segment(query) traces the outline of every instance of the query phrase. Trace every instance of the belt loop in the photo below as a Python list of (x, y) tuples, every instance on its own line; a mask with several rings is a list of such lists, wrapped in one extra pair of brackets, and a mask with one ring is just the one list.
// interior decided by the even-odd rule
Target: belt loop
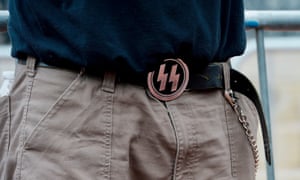
[(30, 77), (34, 77), (36, 72), (36, 59), (32, 57), (28, 57), (26, 61), (27, 73), (28, 76)]
[(115, 91), (116, 75), (116, 73), (114, 72), (105, 72), (103, 78), (102, 90), (109, 93), (114, 93)]
[(229, 90), (231, 89), (230, 84), (230, 60), (226, 61), (228, 62), (222, 63), (223, 69), (224, 82), (225, 90)]
[(236, 98), (232, 89), (231, 90), (230, 81), (230, 60), (226, 61), (228, 62), (222, 63), (223, 68), (224, 84), (225, 88), (224, 86), (224, 96), (225, 98), (232, 107), (234, 107), (236, 104)]

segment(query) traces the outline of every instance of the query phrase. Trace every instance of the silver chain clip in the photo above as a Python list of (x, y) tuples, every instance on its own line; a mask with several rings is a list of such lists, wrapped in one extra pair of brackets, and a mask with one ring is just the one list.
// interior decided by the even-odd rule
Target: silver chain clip
[(246, 116), (238, 103), (238, 99), (234, 96), (234, 92), (230, 89), (227, 90), (226, 89), (224, 95), (226, 99), (232, 107), (236, 114), (237, 114), (239, 122), (240, 122), (244, 130), (250, 145), (253, 153), (255, 165), (255, 170), (257, 171), (258, 166), (259, 162), (259, 157), (258, 146), (254, 136), (249, 128), (249, 123)]

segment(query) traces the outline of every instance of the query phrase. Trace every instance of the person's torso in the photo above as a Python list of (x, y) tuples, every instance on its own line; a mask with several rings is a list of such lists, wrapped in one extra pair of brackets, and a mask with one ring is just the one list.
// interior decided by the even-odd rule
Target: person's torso
[(92, 67), (97, 69), (114, 68), (119, 69), (127, 67), (137, 72), (147, 71), (165, 58), (182, 58), (189, 64), (205, 64), (209, 62), (224, 61), (233, 56), (241, 54), (245, 47), (244, 17), (243, 0), (216, 0), (212, 1), (206, 0), (154, 0), (148, 1), (140, 0), (120, 1), (122, 0), (100, 1), (74, 0), (43, 0), (39, 1), (27, 0), (11, 0), (9, 5), (10, 11), (10, 16), (8, 28), (12, 43), (12, 56), (19, 58), (23, 58), (27, 56), (33, 56), (49, 64), (58, 64), (62, 62), (71, 62), (81, 66)]

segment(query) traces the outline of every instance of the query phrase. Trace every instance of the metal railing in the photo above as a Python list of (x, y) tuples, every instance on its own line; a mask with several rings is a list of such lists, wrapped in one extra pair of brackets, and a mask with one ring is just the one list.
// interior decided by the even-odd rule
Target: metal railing
[(271, 157), (272, 165), (266, 164), (267, 174), (267, 180), (275, 180), (274, 165), (273, 151), (272, 136), (272, 126), (270, 116), (269, 95), (268, 84), (267, 71), (265, 50), (264, 39), (264, 30), (273, 31), (300, 31), (300, 11), (245, 11), (245, 24), (247, 29), (254, 29), (256, 33), (257, 56), (258, 64), (260, 88), (260, 94), (264, 111), (266, 117), (269, 135), (270, 139)]
[[(266, 162), (267, 176), (267, 180), (275, 180), (274, 165), (273, 153), (272, 142), (272, 126), (270, 118), (269, 99), (268, 81), (267, 74), (266, 60), (264, 40), (264, 30), (273, 31), (300, 31), (300, 11), (245, 11), (245, 25), (248, 30), (255, 30), (256, 34), (257, 54), (258, 66), (259, 74), (260, 94), (264, 111), (266, 117), (270, 140), (271, 146), (271, 156), (272, 164), (268, 165)], [(0, 32), (7, 32), (7, 25), (9, 14), (7, 11), (0, 11)]]

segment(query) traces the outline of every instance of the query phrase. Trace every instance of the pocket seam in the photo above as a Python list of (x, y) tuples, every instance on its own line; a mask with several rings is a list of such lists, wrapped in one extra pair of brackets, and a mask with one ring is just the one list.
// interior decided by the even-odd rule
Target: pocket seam
[(41, 124), (42, 124), (48, 119), (52, 117), (60, 108), (66, 101), (66, 97), (70, 96), (75, 90), (80, 81), (79, 82), (81, 75), (80, 73), (70, 84), (65, 90), (58, 98), (55, 102), (49, 109), (45, 114), (39, 121), (35, 126), (26, 139), (23, 144), (23, 146), (22, 150), (25, 151), (28, 147), (29, 143), (40, 131), (42, 127)]

